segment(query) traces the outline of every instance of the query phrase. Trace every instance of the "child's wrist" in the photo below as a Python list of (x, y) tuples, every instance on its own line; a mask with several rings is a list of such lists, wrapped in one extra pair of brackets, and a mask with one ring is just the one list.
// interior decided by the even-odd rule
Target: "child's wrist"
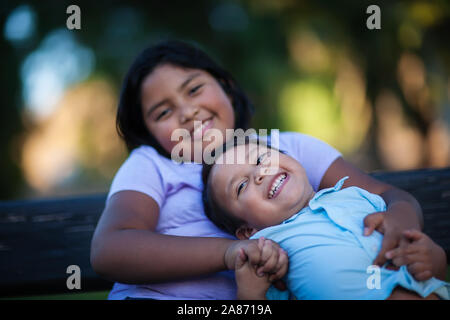
[(236, 255), (234, 251), (233, 251), (236, 245), (239, 241), (240, 240), (229, 240), (226, 244), (223, 256), (223, 265), (225, 270), (234, 270), (234, 263)]
[(266, 291), (264, 292), (259, 292), (257, 293), (253, 292), (249, 292), (246, 290), (239, 290), (238, 288), (237, 295), (237, 299), (240, 300), (267, 300), (266, 295)]

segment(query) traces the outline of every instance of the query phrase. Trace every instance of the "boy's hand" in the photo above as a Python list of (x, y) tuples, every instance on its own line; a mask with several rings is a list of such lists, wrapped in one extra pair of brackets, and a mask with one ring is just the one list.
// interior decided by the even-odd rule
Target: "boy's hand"
[(269, 274), (269, 281), (274, 283), (275, 287), (280, 290), (286, 290), (286, 285), (281, 280), (288, 271), (288, 259), (287, 254), (282, 248), (272, 245), (273, 241), (272, 241), (262, 237), (258, 239), (258, 246), (261, 251), (261, 260), (258, 267), (256, 271), (257, 275), (262, 276), (265, 274)]
[(443, 279), (445, 278), (446, 257), (444, 250), (430, 239), (427, 235), (417, 230), (411, 229), (403, 232), (403, 236), (409, 242), (408, 245), (391, 250), (386, 253), (386, 259), (392, 259), (393, 264), (398, 266), (402, 265), (406, 265), (410, 274), (418, 281), (424, 281), (430, 279), (432, 276)]
[(259, 276), (255, 267), (251, 265), (251, 264), (243, 249), (241, 248), (239, 253), (236, 257), (235, 266), (235, 277), (237, 285), (237, 298), (240, 300), (264, 300), (266, 299), (265, 295), (271, 283), (269, 280), (269, 276), (266, 274)]
[(224, 260), (228, 269), (234, 269), (236, 259), (241, 250), (242, 249), (250, 265), (254, 267), (257, 273), (261, 276), (265, 274), (269, 274), (269, 280), (274, 283), (275, 287), (280, 290), (285, 290), (286, 288), (284, 284), (280, 279), (285, 275), (288, 269), (288, 258), (286, 252), (274, 241), (262, 237), (257, 240), (243, 240), (235, 242), (226, 250)]

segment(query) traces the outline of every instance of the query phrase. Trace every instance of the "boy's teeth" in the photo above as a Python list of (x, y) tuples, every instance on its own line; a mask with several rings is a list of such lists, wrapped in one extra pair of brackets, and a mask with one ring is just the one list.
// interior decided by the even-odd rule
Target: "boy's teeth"
[(269, 198), (272, 198), (274, 194), (278, 189), (279, 188), (286, 177), (286, 174), (284, 174), (280, 175), (273, 184), (269, 192)]

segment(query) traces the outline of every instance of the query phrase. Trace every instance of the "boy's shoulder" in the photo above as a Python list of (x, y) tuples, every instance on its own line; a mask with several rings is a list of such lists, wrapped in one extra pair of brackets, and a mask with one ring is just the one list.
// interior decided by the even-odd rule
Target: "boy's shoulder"
[(335, 206), (336, 207), (347, 207), (370, 206), (376, 208), (377, 210), (384, 211), (386, 207), (384, 200), (378, 195), (356, 186), (350, 186), (343, 189), (343, 184), (348, 177), (344, 177), (338, 181), (334, 187), (323, 189), (317, 192), (313, 198), (309, 201), (309, 207), (313, 210), (325, 207)]

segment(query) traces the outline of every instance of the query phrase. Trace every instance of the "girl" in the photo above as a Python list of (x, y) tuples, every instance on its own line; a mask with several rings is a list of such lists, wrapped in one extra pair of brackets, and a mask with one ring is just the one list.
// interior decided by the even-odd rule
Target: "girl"
[[(116, 281), (109, 298), (113, 299), (136, 298), (167, 299), (233, 299), (237, 296), (234, 280), (228, 271), (233, 269), (236, 255), (243, 249), (253, 264), (261, 266), (257, 273), (271, 273), (271, 282), (280, 279), (287, 270), (287, 255), (272, 241), (238, 241), (217, 228), (204, 214), (201, 198), (202, 187), (200, 163), (177, 164), (170, 159), (171, 152), (178, 142), (171, 139), (172, 131), (182, 128), (201, 138), (207, 129), (217, 129), (225, 138), (227, 129), (248, 129), (252, 111), (251, 104), (234, 79), (199, 49), (178, 41), (170, 41), (158, 44), (143, 51), (130, 68), (123, 83), (117, 115), (117, 128), (131, 153), (117, 173), (112, 183), (103, 212), (93, 237), (91, 251), (91, 263), (95, 271), (103, 277)], [(388, 206), (384, 218), (376, 212), (365, 219), (365, 234), (370, 235), (375, 229), (384, 232), (382, 247), (374, 263), (381, 265), (386, 262), (385, 253), (402, 245), (402, 232), (407, 229), (422, 229), (421, 208), (415, 199), (407, 193), (372, 178), (345, 161), (337, 151), (319, 140), (298, 133), (281, 133), (280, 138), (280, 149), (285, 150), (303, 165), (314, 190), (333, 187), (341, 176), (350, 176), (343, 187), (355, 185), (381, 196)], [(218, 146), (222, 141), (202, 142), (202, 148)], [(430, 278), (429, 274), (419, 274), (417, 278)], [(202, 124), (194, 127), (194, 122)]]

